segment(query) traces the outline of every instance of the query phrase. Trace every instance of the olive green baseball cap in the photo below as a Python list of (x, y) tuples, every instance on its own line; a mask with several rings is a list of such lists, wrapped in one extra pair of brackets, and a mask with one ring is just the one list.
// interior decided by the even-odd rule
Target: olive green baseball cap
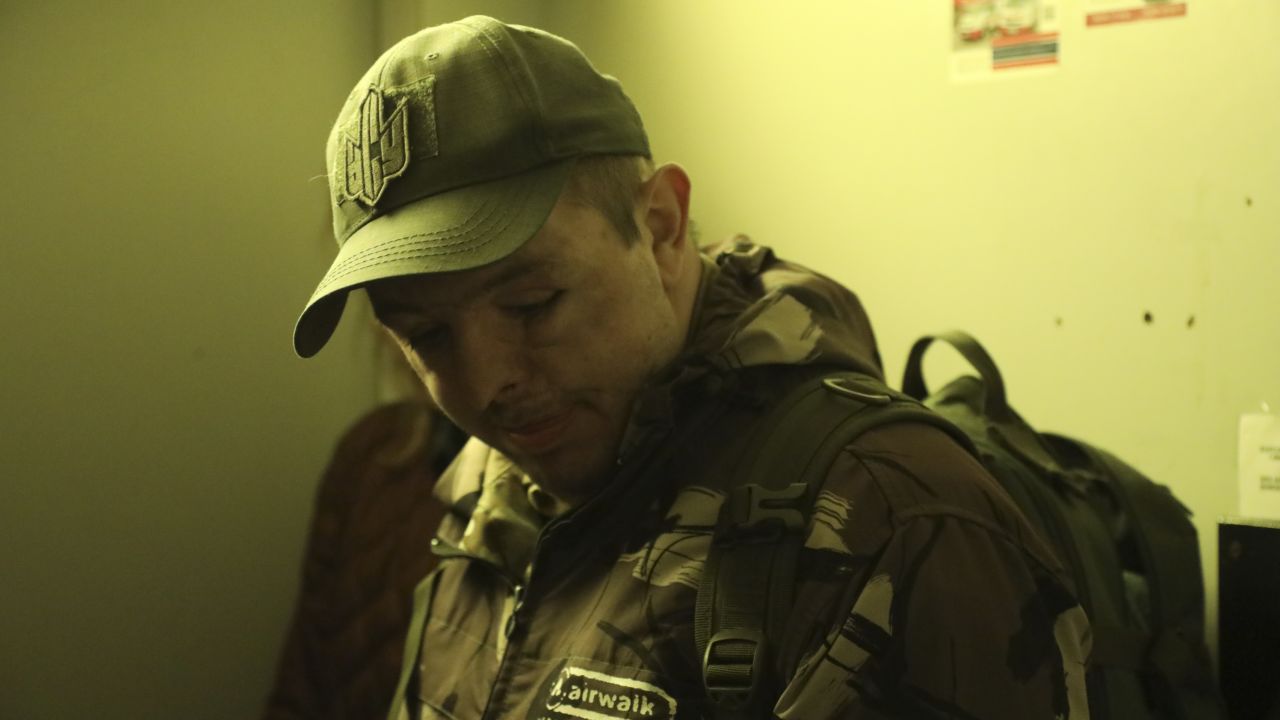
[(575, 159), (587, 155), (651, 155), (640, 116), (615, 79), (597, 71), (574, 44), (543, 31), (475, 15), (454, 23), (428, 28), (397, 43), (373, 64), (351, 92), (330, 134), (326, 154), (337, 256), (303, 310), (294, 329), (294, 349), (301, 358), (315, 355), (332, 336), (350, 291), (390, 277), (466, 270), (491, 263), (510, 255), (542, 227), (566, 184)]

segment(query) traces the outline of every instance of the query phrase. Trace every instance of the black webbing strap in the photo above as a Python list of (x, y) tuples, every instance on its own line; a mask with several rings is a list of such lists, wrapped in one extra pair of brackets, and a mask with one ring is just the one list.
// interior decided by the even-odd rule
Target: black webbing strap
[(867, 430), (894, 422), (911, 421), (936, 425), (969, 446), (960, 431), (915, 401), (864, 375), (846, 372), (810, 379), (788, 394), (758, 426), (734, 472), (741, 482), (734, 483), (722, 506), (698, 591), (694, 622), (695, 643), (702, 658), (708, 717), (720, 720), (766, 717), (777, 689), (772, 670), (769, 640), (779, 638), (791, 605), (800, 550), (804, 544), (816, 491), (838, 452)]
[(1010, 410), (1006, 397), (1003, 379), (994, 361), (982, 346), (970, 335), (958, 329), (922, 337), (915, 342), (909, 353), (903, 380), (903, 392), (909, 396), (923, 401), (929, 394), (923, 375), (923, 359), (925, 352), (935, 340), (941, 340), (957, 350), (967, 362), (977, 370), (983, 382), (984, 394), (983, 414), (999, 422), (1008, 419)]
[(703, 677), (711, 718), (748, 718), (757, 716), (764, 707), (763, 697), (768, 691), (767, 640), (770, 630), (782, 622), (782, 611), (789, 605), (798, 553), (802, 544), (806, 513), (800, 507), (808, 501), (805, 485), (797, 484), (777, 493), (754, 483), (735, 487), (726, 498), (704, 568), (695, 611), (695, 640), (703, 661)]

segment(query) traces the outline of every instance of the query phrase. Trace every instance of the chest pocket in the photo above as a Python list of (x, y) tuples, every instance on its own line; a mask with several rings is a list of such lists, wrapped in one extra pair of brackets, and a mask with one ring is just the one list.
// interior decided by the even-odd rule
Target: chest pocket
[(445, 718), (479, 718), (487, 701), (498, 667), (497, 647), (462, 629), (429, 618), (422, 634), (422, 642), (417, 664), (417, 693), (424, 719)]
[(501, 600), (477, 591), (472, 582), (463, 583), (463, 576), (469, 574), (466, 562), (445, 562), (424, 580), (415, 593), (415, 613), (406, 642), (405, 666), (397, 698), (409, 698), (423, 720), (479, 718), (485, 707), (499, 664), (498, 649), (493, 637), (499, 622)]

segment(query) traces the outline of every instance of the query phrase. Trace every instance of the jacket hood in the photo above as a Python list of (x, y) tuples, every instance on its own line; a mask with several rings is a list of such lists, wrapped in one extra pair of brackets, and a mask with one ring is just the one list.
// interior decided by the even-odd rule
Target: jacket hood
[(711, 250), (715, 268), (706, 277), (685, 357), (709, 357), (712, 363), (730, 369), (770, 365), (824, 364), (842, 367), (883, 379), (883, 370), (870, 322), (858, 298), (851, 291), (827, 277), (796, 264), (778, 259), (771, 250), (740, 236)]
[[(836, 282), (796, 264), (778, 259), (772, 251), (741, 236), (703, 251), (703, 274), (685, 349), (672, 365), (639, 394), (618, 454), (621, 459), (647, 446), (647, 440), (672, 427), (676, 405), (684, 396), (709, 393), (707, 380), (752, 367), (820, 364), (852, 370), (883, 379), (882, 366), (870, 322), (857, 296)], [(452, 509), (457, 522), (441, 526), (441, 540), (505, 568), (517, 577), (525, 573), (538, 531), (547, 519), (567, 510), (539, 488), (508, 459), (476, 438), (472, 438), (437, 483), (435, 494)]]

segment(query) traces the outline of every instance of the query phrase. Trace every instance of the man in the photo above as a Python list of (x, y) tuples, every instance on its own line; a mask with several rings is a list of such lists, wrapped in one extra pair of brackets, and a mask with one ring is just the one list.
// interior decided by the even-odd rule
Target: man
[[(694, 619), (699, 585), (721, 507), (738, 482), (739, 460), (767, 437), (764, 419), (789, 388), (838, 368), (879, 379), (881, 370), (869, 321), (852, 293), (741, 238), (713, 254), (699, 254), (688, 232), (690, 180), (678, 165), (653, 166), (641, 119), (614, 79), (599, 74), (572, 44), (543, 32), (474, 17), (414, 34), (388, 51), (355, 87), (332, 132), (327, 152), (339, 255), (298, 321), (294, 348), (305, 357), (317, 352), (333, 331), (347, 293), (361, 287), (443, 411), (473, 437), (437, 487), (451, 511), (432, 547), (444, 560), (420, 587), (392, 718), (691, 718), (726, 712), (708, 698)], [(997, 485), (959, 445), (930, 424), (886, 424), (864, 434), (834, 457), (816, 491), (780, 632), (770, 633), (750, 670), (751, 713), (793, 718), (1087, 718), (1083, 668), (1088, 629), (1059, 566)], [(782, 468), (808, 458), (765, 458)]]

